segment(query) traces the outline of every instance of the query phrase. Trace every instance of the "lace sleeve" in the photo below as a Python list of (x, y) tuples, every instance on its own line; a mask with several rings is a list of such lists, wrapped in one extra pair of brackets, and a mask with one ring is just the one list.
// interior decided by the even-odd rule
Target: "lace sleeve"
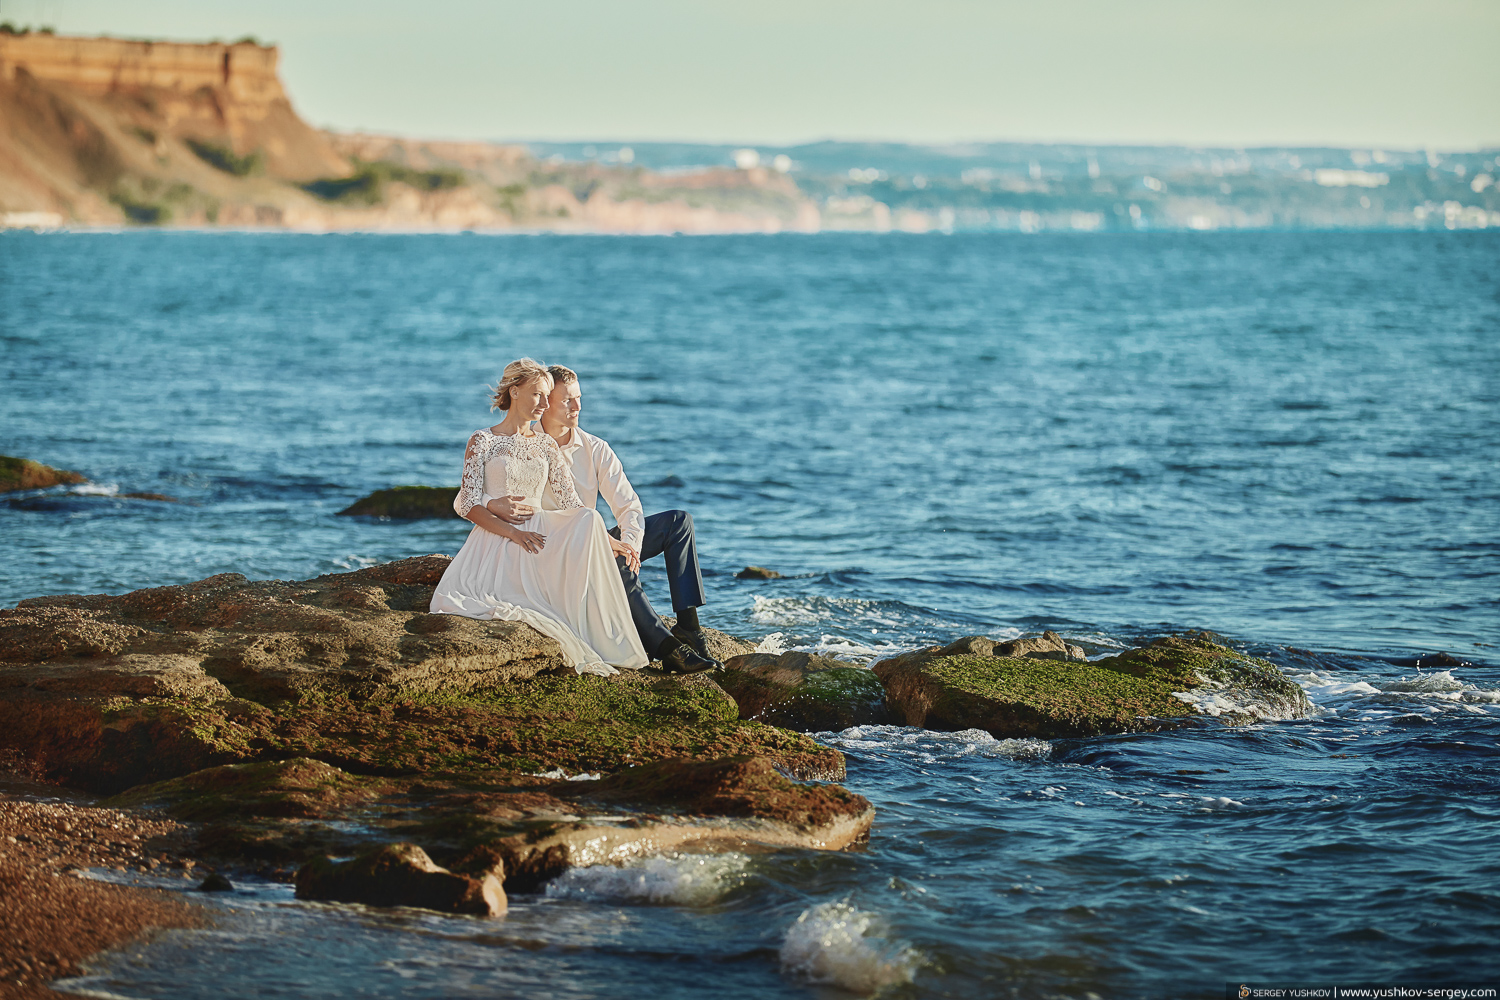
[(485, 443), (483, 432), (476, 432), (470, 439), (465, 454), (462, 482), (453, 504), (455, 512), (462, 518), (467, 518), (470, 511), (482, 503), (484, 480)]
[(545, 439), (547, 450), (549, 482), (559, 509), (564, 510), (579, 508), (583, 506), (578, 496), (572, 474), (555, 440), (547, 435), (542, 435)]

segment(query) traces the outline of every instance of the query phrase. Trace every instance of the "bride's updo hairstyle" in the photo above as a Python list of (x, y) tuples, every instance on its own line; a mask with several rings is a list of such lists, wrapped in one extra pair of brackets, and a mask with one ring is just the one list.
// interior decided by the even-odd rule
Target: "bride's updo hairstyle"
[(513, 387), (526, 384), (539, 377), (551, 379), (546, 365), (529, 358), (521, 358), (505, 366), (498, 384), (491, 389), (492, 397), (492, 409), (508, 410), (511, 404), (510, 391)]

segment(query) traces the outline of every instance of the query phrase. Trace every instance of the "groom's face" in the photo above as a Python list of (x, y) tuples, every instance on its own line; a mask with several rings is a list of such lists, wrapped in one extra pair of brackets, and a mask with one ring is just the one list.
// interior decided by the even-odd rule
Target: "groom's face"
[(548, 412), (550, 417), (565, 427), (574, 428), (578, 426), (582, 405), (580, 383), (576, 381), (569, 383), (555, 385), (550, 395)]

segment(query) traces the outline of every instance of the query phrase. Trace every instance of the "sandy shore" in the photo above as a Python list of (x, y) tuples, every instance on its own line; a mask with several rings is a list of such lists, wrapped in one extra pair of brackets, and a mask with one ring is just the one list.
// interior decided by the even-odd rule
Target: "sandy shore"
[(206, 912), (164, 892), (109, 884), (81, 877), (87, 867), (178, 875), (185, 880), (200, 878), (206, 871), (182, 854), (186, 831), (178, 823), (141, 814), (90, 806), (87, 799), (57, 788), (0, 775), (0, 997), (67, 997), (47, 987), (52, 980), (81, 972), (80, 963), (88, 956), (161, 928), (196, 926), (206, 921)]

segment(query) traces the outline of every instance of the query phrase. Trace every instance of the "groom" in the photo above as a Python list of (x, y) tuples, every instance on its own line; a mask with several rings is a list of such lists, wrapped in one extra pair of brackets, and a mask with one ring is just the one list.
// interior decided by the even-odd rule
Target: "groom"
[[(604, 440), (580, 429), (581, 392), (576, 373), (561, 364), (548, 368), (555, 383), (541, 419), (542, 429), (557, 442), (572, 472), (580, 501), (592, 510), (602, 492), (618, 524), (609, 532), (634, 622), (645, 649), (671, 673), (696, 673), (721, 666), (707, 652), (705, 637), (697, 617), (697, 607), (706, 604), (696, 548), (691, 514), (675, 509), (645, 517), (641, 503), (612, 448)], [(664, 554), (677, 622), (670, 630), (648, 601), (639, 581), (640, 561)], [(533, 512), (529, 507), (504, 497), (488, 501), (489, 512), (512, 524), (520, 523)], [(543, 509), (555, 509), (557, 505), (549, 483), (540, 501)]]

